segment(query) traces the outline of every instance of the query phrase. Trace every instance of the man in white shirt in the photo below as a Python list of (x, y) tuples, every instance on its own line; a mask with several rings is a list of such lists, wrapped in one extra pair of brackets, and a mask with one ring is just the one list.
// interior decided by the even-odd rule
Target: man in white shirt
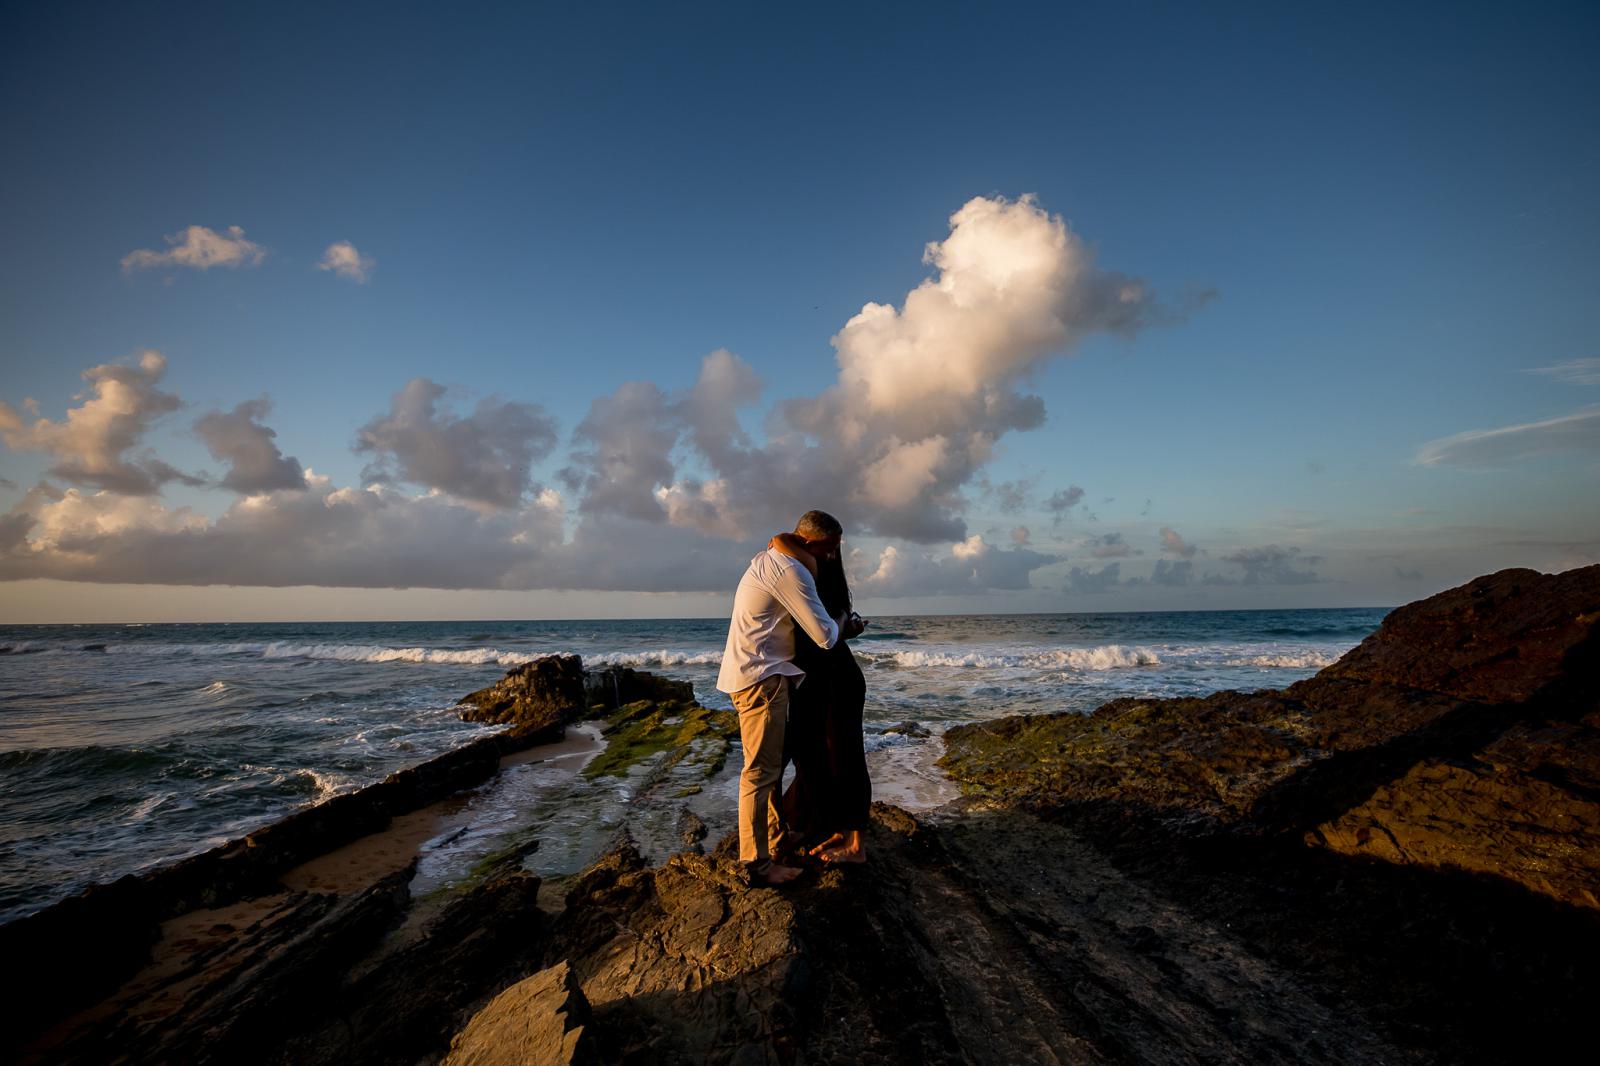
[(796, 525), (797, 549), (769, 548), (753, 558), (736, 591), (729, 634), (716, 687), (729, 694), (739, 717), (744, 758), (739, 797), (740, 858), (748, 866), (753, 883), (775, 885), (794, 879), (801, 870), (772, 862), (770, 849), (780, 843), (783, 831), (778, 785), (781, 780), (790, 687), (803, 681), (804, 673), (793, 663), (796, 624), (818, 645), (830, 649), (839, 639), (860, 633), (860, 623), (848, 618), (831, 619), (819, 598), (814, 580), (815, 562), (838, 554), (843, 526), (826, 512), (808, 511)]

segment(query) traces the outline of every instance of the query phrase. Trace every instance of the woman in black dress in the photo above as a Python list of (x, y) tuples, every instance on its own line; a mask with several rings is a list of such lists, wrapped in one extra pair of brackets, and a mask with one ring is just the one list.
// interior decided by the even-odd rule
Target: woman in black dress
[[(864, 754), (863, 711), (866, 692), (865, 678), (845, 638), (841, 637), (831, 649), (822, 649), (797, 628), (795, 664), (805, 671), (805, 680), (792, 691), (786, 737), (795, 769), (794, 778), (783, 798), (790, 829), (805, 842), (809, 854), (826, 862), (859, 863), (866, 861), (864, 838), (871, 799), (871, 785)], [(840, 557), (817, 560), (816, 584), (820, 598), (829, 615), (837, 619), (852, 616), (850, 591)]]

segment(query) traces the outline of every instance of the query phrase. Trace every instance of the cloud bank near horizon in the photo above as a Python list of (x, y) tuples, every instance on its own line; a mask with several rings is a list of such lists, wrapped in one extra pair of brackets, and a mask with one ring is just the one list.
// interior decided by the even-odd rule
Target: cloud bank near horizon
[[(1022, 389), (1028, 375), (1096, 332), (1125, 335), (1182, 317), (1183, 310), (1160, 305), (1140, 278), (1099, 268), (1088, 245), (1032, 200), (979, 197), (952, 214), (948, 236), (924, 249), (932, 273), (897, 306), (869, 302), (834, 335), (838, 378), (818, 395), (780, 400), (768, 412), (763, 440), (745, 431), (738, 414), (760, 402), (764, 385), (751, 365), (725, 349), (706, 355), (691, 386), (678, 390), (633, 380), (596, 399), (571, 431), (565, 464), (541, 478), (541, 463), (558, 460), (559, 422), (538, 405), (492, 397), (459, 414), (442, 385), (414, 378), (356, 432), (354, 449), (370, 458), (363, 487), (338, 487), (278, 449), (266, 396), (199, 417), (194, 430), (227, 472), (215, 481), (182, 474), (140, 447), (145, 432), (182, 402), (155, 387), (167, 367), (160, 353), (145, 352), (136, 367), (107, 364), (84, 372), (95, 394), (59, 421), (23, 416), (0, 403), (0, 436), (10, 448), (51, 454), (50, 476), (73, 487), (41, 482), (0, 521), (0, 577), (148, 583), (672, 591), (721, 589), (752, 543), (819, 502), (840, 514), (851, 531), (892, 541), (875, 558), (855, 557), (856, 584), (865, 596), (1029, 588), (1031, 573), (1064, 558), (1031, 549), (1025, 536), (1001, 547), (968, 530), (969, 488), (993, 491), (982, 474), (1002, 437), (1043, 423), (1044, 401)], [(238, 232), (226, 237), (192, 226), (167, 253), (133, 252), (133, 266), (250, 264), (264, 254)], [(239, 496), (214, 520), (153, 498), (173, 479), (230, 490)], [(1084, 495), (1073, 485), (1043, 501), (1058, 526)], [(1098, 555), (1139, 554), (1108, 534)], [(1015, 510), (1027, 490), (1007, 484), (1000, 498)], [(353, 247), (327, 269), (361, 262)]]

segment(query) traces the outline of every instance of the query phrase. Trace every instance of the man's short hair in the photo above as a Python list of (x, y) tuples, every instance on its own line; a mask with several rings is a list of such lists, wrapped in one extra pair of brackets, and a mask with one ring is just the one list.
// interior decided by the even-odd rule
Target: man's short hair
[(801, 516), (796, 524), (794, 533), (808, 540), (821, 540), (836, 536), (843, 536), (843, 527), (838, 520), (826, 512), (818, 510), (810, 510)]

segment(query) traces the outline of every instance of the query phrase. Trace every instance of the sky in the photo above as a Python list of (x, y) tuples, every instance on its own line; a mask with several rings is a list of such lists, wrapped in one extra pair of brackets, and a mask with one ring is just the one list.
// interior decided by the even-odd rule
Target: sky
[(879, 614), (1393, 606), (1512, 565), (1553, 571), (1600, 562), (1600, 198), (1597, 183), (1600, 11), (1592, 5), (804, 5), (146, 5), (8, 4), (0, 19), (0, 622), (710, 616), (725, 612), (747, 558), (809, 507), (841, 518), (857, 600)]

